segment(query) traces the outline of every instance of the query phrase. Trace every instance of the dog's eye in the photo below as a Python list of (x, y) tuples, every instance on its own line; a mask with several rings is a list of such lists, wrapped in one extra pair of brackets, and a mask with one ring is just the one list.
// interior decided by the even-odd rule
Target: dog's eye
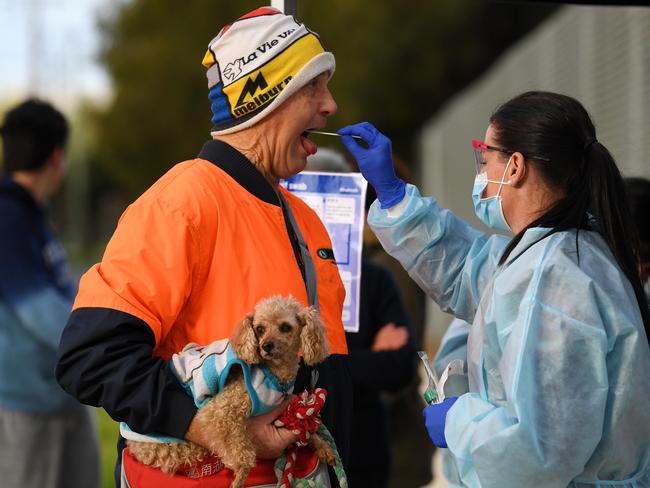
[(265, 327), (261, 325), (257, 325), (259, 326), (256, 326), (255, 330), (257, 334), (262, 335), (265, 331)]
[(290, 325), (287, 323), (282, 323), (280, 326), (280, 332), (285, 333), (287, 333), (291, 331), (292, 329), (291, 325)]

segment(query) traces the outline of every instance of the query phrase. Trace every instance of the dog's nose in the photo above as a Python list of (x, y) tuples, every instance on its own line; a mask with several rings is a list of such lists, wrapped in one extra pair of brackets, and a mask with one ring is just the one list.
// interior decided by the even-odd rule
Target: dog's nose
[(273, 351), (274, 347), (274, 343), (269, 341), (262, 345), (262, 349), (266, 352), (269, 353)]

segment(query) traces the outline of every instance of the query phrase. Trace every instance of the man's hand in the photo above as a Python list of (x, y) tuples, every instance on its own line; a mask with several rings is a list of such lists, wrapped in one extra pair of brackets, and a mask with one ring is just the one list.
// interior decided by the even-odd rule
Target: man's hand
[(274, 459), (280, 456), (286, 448), (298, 440), (298, 436), (294, 434), (285, 428), (274, 427), (273, 422), (284, 413), (291, 402), (291, 398), (287, 398), (274, 410), (265, 414), (249, 418), (247, 423), (248, 427), (248, 432), (256, 449), (257, 458), (270, 459)]
[(396, 326), (396, 324), (391, 322), (383, 326), (375, 336), (371, 349), (373, 351), (387, 351), (399, 349), (407, 343), (409, 336), (408, 328), (401, 326)]
[[(274, 427), (273, 422), (284, 413), (291, 401), (291, 397), (285, 400), (274, 410), (262, 415), (251, 417), (247, 420), (247, 429), (253, 444), (256, 448), (256, 453), (258, 458), (273, 459), (279, 457), (288, 446), (297, 441), (298, 437), (285, 428)], [(185, 439), (208, 449), (214, 443), (214, 439), (210, 439), (208, 435), (209, 429), (203, 426), (209, 421), (203, 413), (203, 409), (199, 409), (193, 419), (185, 435)]]

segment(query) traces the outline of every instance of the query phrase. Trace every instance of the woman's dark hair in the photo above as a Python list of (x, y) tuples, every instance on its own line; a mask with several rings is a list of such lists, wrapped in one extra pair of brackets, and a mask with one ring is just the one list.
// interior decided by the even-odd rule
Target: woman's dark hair
[(498, 145), (511, 151), (521, 152), (529, 163), (533, 164), (549, 187), (566, 194), (542, 215), (517, 234), (509, 244), (500, 260), (500, 265), (505, 262), (528, 228), (543, 227), (551, 229), (544, 237), (560, 231), (576, 229), (576, 248), (579, 263), (578, 234), (581, 229), (598, 230), (608, 245), (622, 271), (631, 283), (639, 305), (649, 343), (650, 339), (650, 313), (639, 274), (640, 260), (637, 232), (631, 216), (623, 180), (611, 154), (597, 139), (593, 122), (584, 107), (574, 98), (550, 92), (533, 91), (522, 94), (501, 105), (490, 118)]
[(31, 171), (40, 169), (46, 162), (55, 148), (64, 148), (67, 142), (69, 130), (68, 124), (64, 116), (49, 103), (35, 99), (30, 99), (15, 107), (7, 113), (0, 131), (3, 141), (4, 170), (9, 173), (16, 171)]

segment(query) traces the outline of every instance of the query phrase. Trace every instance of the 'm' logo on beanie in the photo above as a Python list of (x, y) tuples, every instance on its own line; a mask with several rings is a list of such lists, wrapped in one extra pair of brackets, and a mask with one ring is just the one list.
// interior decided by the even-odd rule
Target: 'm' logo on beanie
[[(260, 71), (256, 78), (249, 77), (246, 81), (233, 112), (235, 117), (240, 117), (256, 111), (271, 102), (284, 88), (292, 78), (292, 76), (288, 76), (276, 85), (269, 88), (266, 80)], [(252, 100), (246, 101), (247, 96), (250, 96)], [(256, 96), (258, 90), (264, 90)]]
[(247, 95), (254, 96), (258, 89), (265, 89), (268, 85), (261, 71), (257, 77), (254, 81), (253, 78), (249, 77), (244, 86), (235, 107), (238, 107), (243, 104)]

